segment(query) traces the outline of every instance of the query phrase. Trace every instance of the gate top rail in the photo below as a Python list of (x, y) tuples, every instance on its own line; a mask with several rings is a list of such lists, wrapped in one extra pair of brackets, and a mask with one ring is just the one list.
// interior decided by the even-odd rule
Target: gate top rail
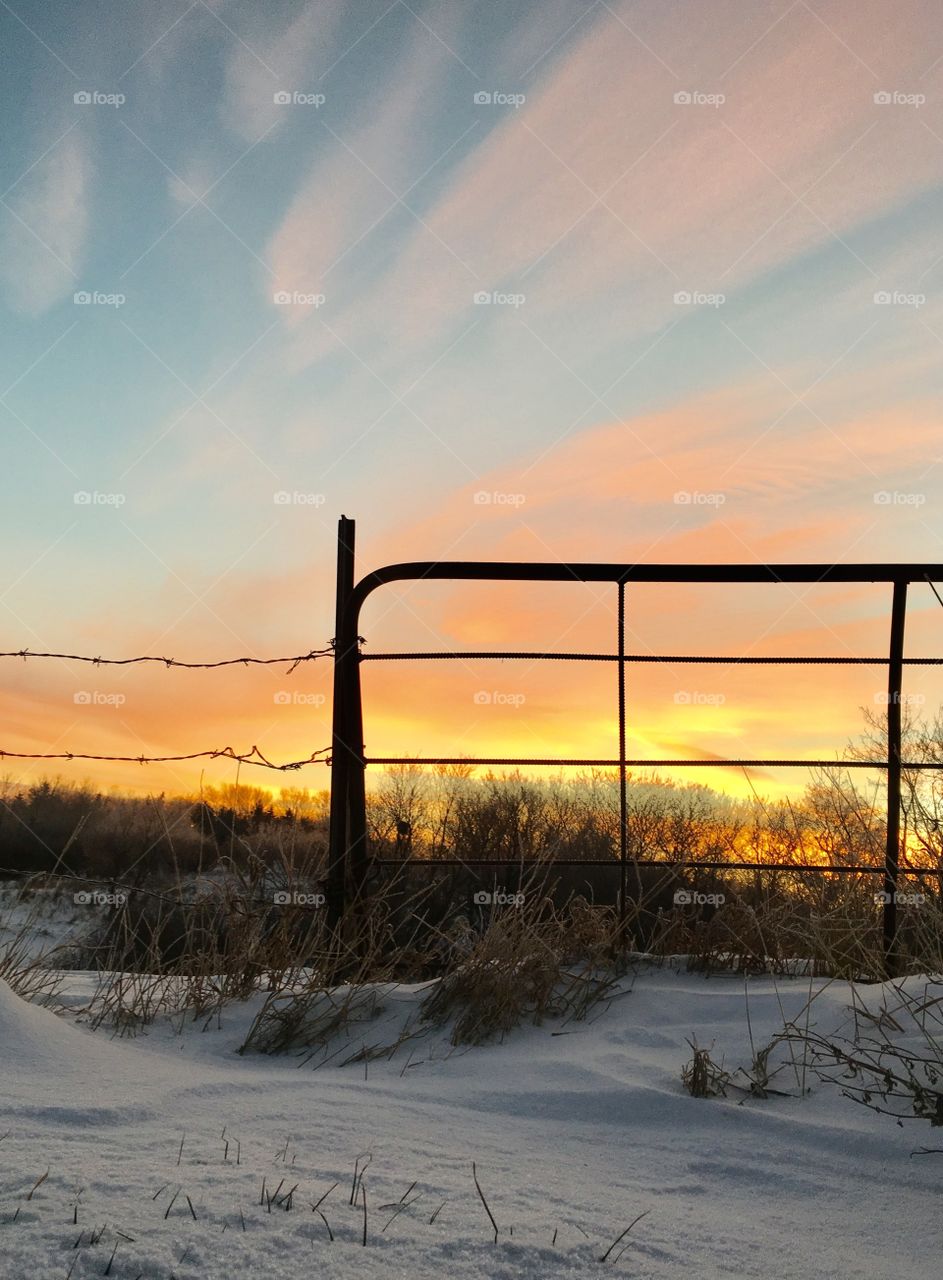
[(733, 584), (742, 583), (902, 583), (943, 581), (943, 564), (896, 563), (878, 564), (682, 564), (566, 562), (444, 561), (404, 562), (385, 566), (364, 576), (354, 588), (348, 602), (356, 618), (365, 599), (380, 586), (403, 580), (475, 580), (544, 582), (673, 583)]

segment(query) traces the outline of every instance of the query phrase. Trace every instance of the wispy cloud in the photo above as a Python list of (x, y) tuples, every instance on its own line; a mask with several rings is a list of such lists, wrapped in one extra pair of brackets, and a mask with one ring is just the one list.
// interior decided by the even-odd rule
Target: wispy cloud
[(0, 268), (10, 302), (16, 310), (29, 314), (41, 313), (77, 288), (89, 229), (89, 207), (92, 183), (92, 164), (89, 145), (79, 127), (68, 132), (41, 160), (33, 166), (4, 198), (0, 216), (2, 222), (3, 264)]
[[(443, 339), (460, 325), (476, 289), (522, 289), (533, 305), (564, 318), (611, 298), (616, 320), (633, 333), (654, 331), (671, 316), (673, 291), (737, 287), (820, 245), (841, 245), (853, 229), (936, 184), (943, 173), (943, 148), (909, 111), (876, 107), (873, 94), (884, 84), (910, 86), (924, 61), (916, 32), (929, 18), (923, 9), (906, 39), (887, 44), (876, 21), (853, 31), (858, 58), (850, 55), (831, 28), (849, 19), (850, 5), (824, 5), (828, 26), (801, 4), (743, 59), (737, 7), (683, 9), (688, 38), (676, 74), (603, 6), (579, 28), (577, 42), (528, 85), (524, 106), (489, 116), (479, 144), (456, 168), (451, 181), (371, 287), (361, 288), (335, 327), (350, 342), (381, 331), (396, 314), (398, 350)], [(675, 103), (677, 91), (722, 93), (721, 106)], [(309, 329), (315, 355), (323, 351), (323, 335)], [(652, 5), (639, 6), (653, 26)]]
[[(345, 310), (340, 282), (353, 269), (354, 253), (390, 216), (409, 217), (399, 200), (443, 153), (425, 159), (431, 145), (423, 130), (429, 121), (430, 105), (454, 61), (447, 48), (421, 24), (416, 23), (384, 83), (365, 99), (353, 122), (338, 129), (318, 117), (311, 121), (318, 143), (315, 162), (272, 237), (267, 251), (275, 276), (275, 289), (289, 292), (314, 290), (332, 294), (332, 314)], [(325, 350), (336, 344), (315, 318), (305, 328), (307, 349)], [(285, 307), (282, 313), (290, 324), (298, 325), (311, 312)]]
[(341, 0), (328, 0), (328, 3), (303, 4), (294, 18), (278, 31), (273, 32), (274, 18), (268, 10), (260, 14), (245, 35), (234, 39), (226, 70), (225, 89), (220, 108), (223, 124), (251, 143), (285, 115), (285, 109), (275, 101), (278, 92), (313, 94), (323, 90), (319, 80), (330, 64), (331, 54), (344, 11)]

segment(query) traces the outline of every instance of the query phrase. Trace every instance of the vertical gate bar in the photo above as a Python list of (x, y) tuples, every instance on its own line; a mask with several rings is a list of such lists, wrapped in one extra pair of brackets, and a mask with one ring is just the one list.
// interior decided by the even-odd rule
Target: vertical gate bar
[(626, 766), (626, 688), (625, 665), (625, 583), (621, 579), (618, 583), (618, 638), (618, 707), (619, 729), (619, 792), (620, 814), (619, 841), (620, 867), (620, 931), (624, 940), (626, 917), (627, 869), (627, 789)]
[(347, 858), (349, 827), (350, 759), (347, 745), (349, 736), (345, 722), (344, 667), (347, 646), (343, 633), (346, 606), (354, 585), (355, 522), (341, 515), (338, 524), (334, 650), (331, 790), (327, 879), (327, 903), (332, 924), (336, 924), (343, 915), (346, 900)]
[(896, 976), (897, 894), (900, 847), (901, 771), (902, 735), (901, 694), (907, 590), (907, 580), (894, 581), (888, 669), (887, 744), (887, 802), (883, 921), (885, 969), (889, 977)]

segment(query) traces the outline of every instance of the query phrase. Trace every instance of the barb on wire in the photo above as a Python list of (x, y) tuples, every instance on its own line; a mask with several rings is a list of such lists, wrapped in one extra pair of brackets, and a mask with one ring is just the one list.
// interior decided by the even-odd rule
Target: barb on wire
[(102, 762), (112, 762), (145, 764), (181, 762), (205, 758), (223, 758), (278, 771), (294, 771), (311, 764), (330, 764), (330, 748), (321, 748), (305, 759), (278, 764), (269, 760), (254, 745), (248, 753), (237, 753), (230, 747), (171, 756), (153, 757), (143, 756), (115, 756), (73, 752), (51, 753), (28, 753), (0, 750), (0, 759), (63, 760), (86, 760)]
[(0, 658), (29, 658), (55, 659), (84, 662), (97, 666), (110, 665), (120, 666), (150, 663), (163, 665), (168, 668), (209, 669), (241, 665), (275, 665), (290, 664), (287, 674), (291, 674), (298, 665), (332, 654), (334, 645), (299, 655), (269, 658), (243, 657), (207, 662), (194, 662), (154, 655), (129, 658), (109, 658), (57, 652), (33, 652), (27, 649), (14, 651), (0, 652)]

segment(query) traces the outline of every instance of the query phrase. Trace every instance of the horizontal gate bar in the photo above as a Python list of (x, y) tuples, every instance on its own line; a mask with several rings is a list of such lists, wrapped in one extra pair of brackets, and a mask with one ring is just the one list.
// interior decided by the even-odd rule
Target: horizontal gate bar
[[(780, 656), (676, 655), (626, 654), (623, 660), (627, 663), (699, 664), (738, 665), (875, 665), (887, 668), (888, 657)], [(620, 657), (616, 654), (567, 652), (517, 651), (465, 651), (453, 652), (431, 651), (360, 653), (360, 661), (478, 660), (499, 659), (600, 662), (618, 662)], [(943, 657), (903, 658), (903, 665), (943, 665)]]
[[(817, 873), (884, 875), (884, 865), (856, 865), (834, 864), (817, 865), (706, 861), (688, 862), (629, 858), (630, 865), (670, 869), (679, 868), (687, 871), (706, 870), (734, 870), (767, 871), (810, 874)], [(606, 859), (567, 859), (554, 857), (546, 860), (532, 859), (501, 859), (471, 858), (467, 860), (451, 858), (374, 859), (377, 866), (419, 866), (424, 867), (461, 866), (469, 870), (481, 866), (514, 867), (555, 867), (559, 866), (582, 867), (610, 867), (616, 872), (621, 866), (617, 857)], [(932, 876), (943, 877), (943, 869), (915, 868), (900, 868), (900, 876)]]
[[(790, 767), (888, 769), (888, 761), (830, 760), (800, 759), (793, 760), (772, 759), (627, 759), (624, 764), (636, 767)], [(493, 758), (459, 757), (385, 757), (364, 757), (363, 763), (367, 765), (394, 765), (405, 764), (428, 765), (498, 765), (619, 767), (619, 759)], [(943, 762), (903, 762), (902, 769), (943, 769)]]

